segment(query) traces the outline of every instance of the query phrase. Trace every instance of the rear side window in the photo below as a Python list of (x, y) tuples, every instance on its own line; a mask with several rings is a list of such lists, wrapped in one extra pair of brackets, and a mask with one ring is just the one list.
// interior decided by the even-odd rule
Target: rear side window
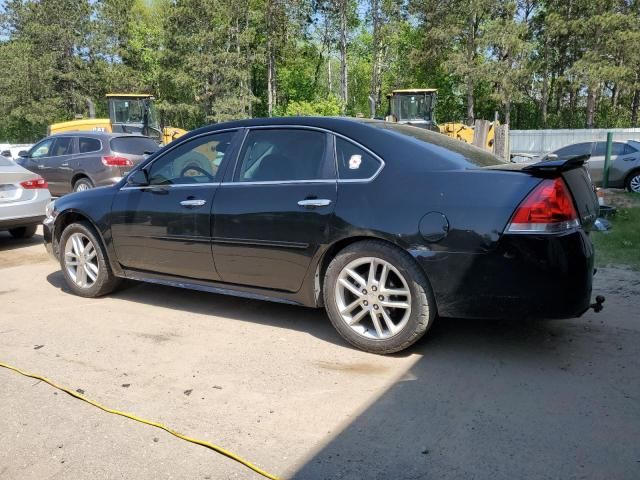
[(360, 147), (340, 137), (336, 137), (336, 153), (338, 165), (338, 174), (340, 179), (369, 179), (375, 175), (382, 165), (380, 161)]
[(572, 145), (566, 146), (562, 148), (555, 152), (558, 157), (571, 157), (581, 155), (591, 154), (591, 149), (592, 145), (589, 141), (588, 143), (580, 143)]
[(146, 137), (128, 136), (130, 137), (118, 137), (110, 139), (110, 147), (112, 151), (125, 154), (142, 155), (147, 152), (152, 153), (159, 150), (159, 146), (153, 139)]
[(637, 152), (637, 149), (627, 143), (625, 146), (623, 153), (623, 155), (629, 155), (633, 154)]
[(79, 140), (79, 153), (86, 153), (95, 152), (101, 150), (101, 142), (97, 139), (92, 138), (80, 137)]
[(328, 160), (327, 135), (319, 131), (300, 129), (257, 129), (249, 132), (244, 142), (240, 156), (239, 181), (246, 182), (315, 180), (332, 178), (334, 175), (332, 162)]

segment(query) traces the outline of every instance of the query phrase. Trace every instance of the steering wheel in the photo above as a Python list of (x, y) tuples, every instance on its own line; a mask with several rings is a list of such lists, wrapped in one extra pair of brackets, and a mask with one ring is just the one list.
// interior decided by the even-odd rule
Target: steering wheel
[(184, 167), (180, 173), (180, 177), (185, 177), (185, 173), (189, 171), (195, 171), (201, 173), (205, 176), (210, 180), (213, 180), (215, 177), (208, 172), (202, 168), (196, 165), (186, 165), (188, 166)]

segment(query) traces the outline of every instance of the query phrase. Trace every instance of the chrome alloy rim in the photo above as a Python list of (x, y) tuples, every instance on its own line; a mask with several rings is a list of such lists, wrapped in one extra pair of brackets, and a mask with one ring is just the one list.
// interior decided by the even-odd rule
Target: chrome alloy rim
[(96, 248), (88, 237), (81, 233), (73, 233), (66, 241), (64, 255), (64, 262), (65, 268), (70, 278), (81, 288), (89, 288), (94, 285), (99, 273), (98, 261)]
[(89, 190), (89, 186), (85, 183), (83, 182), (79, 184), (76, 187), (75, 191), (78, 192)]
[(354, 331), (367, 339), (382, 340), (390, 338), (402, 331), (409, 319), (411, 312), (411, 295), (407, 282), (397, 269), (387, 261), (373, 257), (363, 257), (351, 262), (343, 268), (338, 277), (335, 290), (335, 300), (342, 319)]
[(640, 174), (638, 174), (631, 178), (630, 183), (630, 190), (636, 193), (640, 193)]

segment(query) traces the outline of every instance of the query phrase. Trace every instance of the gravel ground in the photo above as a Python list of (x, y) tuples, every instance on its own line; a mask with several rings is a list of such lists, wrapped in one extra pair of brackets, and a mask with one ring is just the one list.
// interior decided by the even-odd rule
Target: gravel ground
[[(57, 265), (46, 257), (39, 237), (20, 243), (0, 232), (0, 360), (45, 376), (107, 405), (162, 422), (183, 433), (222, 445), (284, 478), (309, 479), (544, 479), (640, 479), (640, 316), (637, 305), (640, 294), (640, 273), (623, 268), (603, 268), (596, 277), (596, 292), (607, 296), (605, 312), (573, 320), (540, 322), (443, 320), (436, 324), (428, 336), (408, 352), (383, 358), (349, 348), (335, 333), (322, 311), (149, 285), (134, 285), (104, 299), (82, 299), (67, 292)], [(185, 443), (160, 430), (105, 413), (37, 381), (0, 368), (0, 479), (251, 479), (260, 477), (231, 461), (201, 447)]]

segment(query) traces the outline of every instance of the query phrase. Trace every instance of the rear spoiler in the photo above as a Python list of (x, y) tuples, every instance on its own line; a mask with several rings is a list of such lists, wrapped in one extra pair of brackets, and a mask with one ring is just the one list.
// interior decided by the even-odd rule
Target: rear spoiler
[(586, 161), (590, 159), (590, 154), (585, 154), (563, 159), (557, 159), (545, 161), (546, 156), (539, 162), (525, 166), (522, 171), (530, 173), (536, 176), (547, 177), (547, 176), (554, 177), (564, 172), (582, 167)]
[(581, 155), (563, 159), (551, 159), (547, 160), (548, 156), (543, 157), (542, 160), (535, 163), (505, 163), (483, 167), (483, 169), (492, 170), (519, 171), (531, 174), (537, 177), (550, 178), (554, 178), (567, 171), (579, 168), (590, 158), (590, 155)]

